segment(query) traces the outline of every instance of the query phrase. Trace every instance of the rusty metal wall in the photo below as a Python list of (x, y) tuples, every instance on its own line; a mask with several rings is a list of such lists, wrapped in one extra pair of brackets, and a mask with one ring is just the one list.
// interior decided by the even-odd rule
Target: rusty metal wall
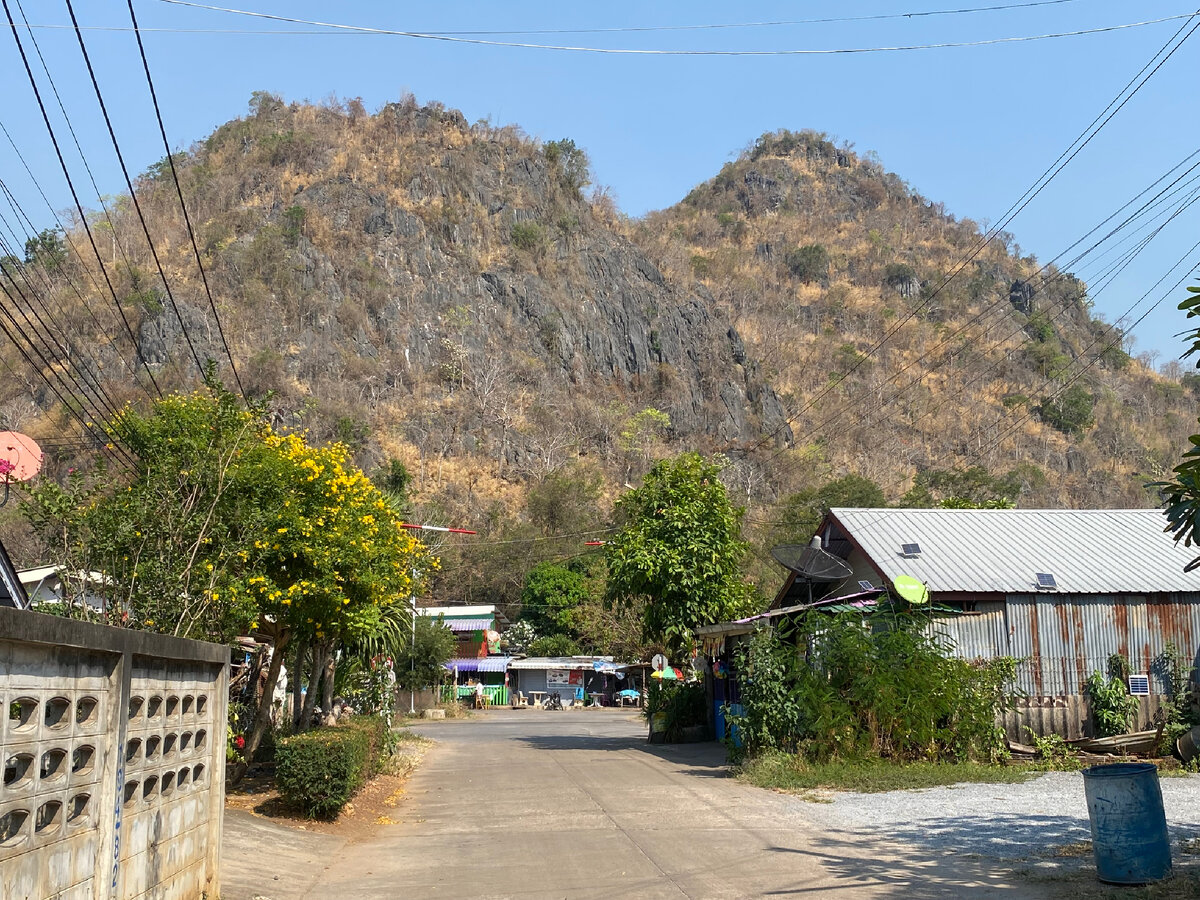
[(1064, 595), (1046, 593), (1010, 595), (1007, 609), (1010, 655), (1024, 659), (1018, 674), (1018, 687), (1031, 696), (1062, 696), (1080, 694), (1090, 673), (1106, 670), (1109, 655), (1122, 652), (1129, 660), (1134, 673), (1149, 673), (1152, 693), (1161, 694), (1167, 690), (1161, 655), (1168, 641), (1174, 644), (1195, 669), (1200, 648), (1200, 594), (1105, 595)]

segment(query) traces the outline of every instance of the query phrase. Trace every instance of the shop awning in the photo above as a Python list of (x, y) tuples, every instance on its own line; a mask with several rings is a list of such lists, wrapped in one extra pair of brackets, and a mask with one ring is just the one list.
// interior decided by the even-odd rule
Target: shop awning
[(530, 657), (514, 660), (509, 668), (516, 670), (573, 670), (582, 669), (593, 670), (596, 663), (612, 664), (612, 657), (550, 657), (546, 658)]
[(490, 630), (494, 629), (494, 620), (491, 618), (464, 618), (462, 619), (445, 619), (443, 624), (453, 632), (457, 633), (462, 632), (469, 632)]
[(450, 660), (443, 665), (447, 670), (452, 671), (456, 668), (460, 673), (469, 672), (505, 672), (513, 658), (504, 655), (479, 658), (456, 658)]

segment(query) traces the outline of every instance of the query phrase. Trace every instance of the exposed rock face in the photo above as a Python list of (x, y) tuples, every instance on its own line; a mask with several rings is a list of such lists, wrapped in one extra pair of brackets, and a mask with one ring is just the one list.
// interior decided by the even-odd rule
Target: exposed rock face
[[(360, 378), (394, 391), (410, 388), (438, 421), (421, 429), (445, 429), (457, 448), (508, 458), (532, 451), (539, 438), (526, 415), (532, 409), (554, 410), (555, 426), (571, 421), (574, 447), (586, 454), (591, 438), (580, 423), (595, 414), (586, 407), (659, 408), (670, 416), (670, 438), (701, 449), (722, 449), (756, 441), (768, 434), (785, 446), (792, 440), (782, 406), (719, 305), (703, 285), (670, 283), (644, 253), (596, 217), (561, 168), (535, 145), (470, 126), (453, 112), (394, 106), (363, 122), (347, 138), (382, 147), (405, 146), (388, 165), (371, 159), (350, 174), (331, 164), (342, 149), (329, 130), (301, 131), (305, 108), (281, 107), (243, 124), (231, 153), (224, 129), (208, 141), (204, 151), (221, 155), (265, 213), (251, 229), (243, 212), (213, 270), (241, 293), (250, 273), (262, 281), (266, 318), (245, 324), (258, 360), (249, 377), (274, 390), (281, 382), (298, 397), (367, 395)], [(189, 352), (169, 310), (144, 321), (142, 339), (146, 356), (158, 365)], [(305, 177), (264, 204), (276, 179), (283, 185), (299, 165), (285, 156), (247, 168), (257, 146), (303, 146)], [(746, 179), (747, 202), (764, 211), (776, 208), (784, 196), (779, 184), (767, 174)], [(351, 400), (339, 400), (335, 414), (366, 419)], [(203, 356), (223, 355), (210, 335), (198, 349)], [(234, 219), (240, 212), (227, 203), (214, 214)]]

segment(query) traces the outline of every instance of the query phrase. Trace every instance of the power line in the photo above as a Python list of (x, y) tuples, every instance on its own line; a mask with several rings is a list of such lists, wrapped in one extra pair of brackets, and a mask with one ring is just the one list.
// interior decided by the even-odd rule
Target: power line
[(928, 44), (826, 49), (750, 50), (730, 50), (607, 48), (489, 40), (429, 32), (420, 32), (325, 22), (191, 2), (187, 0), (159, 0), (164, 3), (204, 10), (367, 34), (386, 35), (436, 41), (494, 47), (617, 55), (668, 56), (813, 56), (896, 52), (971, 47), (1035, 41), (1088, 35), (1137, 28), (1197, 16), (1200, 11), (1117, 25), (1036, 35), (985, 39), (974, 41), (932, 43)]
[(7, 0), (0, 0), (3, 7), (32, 89), (60, 165), (80, 217), (80, 221), (89, 241), (103, 277), (116, 307), (137, 354), (157, 394), (161, 397), (162, 393), (152, 372), (140, 349), (140, 345), (126, 316), (115, 291), (101, 257), (84, 210), (79, 198), (51, 123), (14, 21)]
[[(100, 333), (105, 336), (117, 359), (127, 367), (135, 383), (149, 398), (153, 396), (138, 377), (136, 362), (133, 366), (124, 360), (114, 338), (109, 335), (90, 304), (71, 276), (68, 267), (62, 269), (63, 278), (88, 314)], [(82, 263), (82, 257), (66, 229), (51, 206), (46, 196), (8, 132), (0, 121), (0, 129), (9, 140), (31, 179), (63, 233), (65, 241)], [(13, 210), (18, 222), (23, 222), (27, 239), (33, 239), (36, 232), (36, 227), (7, 184), (0, 178), (0, 192)], [(49, 292), (53, 290), (43, 262), (42, 278)], [(97, 292), (102, 290), (84, 265), (85, 271)], [(14, 238), (18, 239), (15, 228), (6, 224)]]
[[(128, 268), (132, 268), (123, 246), (118, 240), (116, 228), (79, 140), (53, 78), (36, 39), (31, 30), (30, 39), (55, 98), (61, 113), (89, 179), (96, 194), (97, 200), (112, 232), (114, 244), (120, 252), (123, 260)], [(16, 0), (18, 9), (27, 27), (28, 21), (20, 1)]]
[[(1152, 209), (1197, 180), (1199, 175), (1183, 181), (1200, 166), (1197, 161), (1122, 222), (1085, 250), (1066, 263), (1069, 270), (1105, 242)], [(891, 383), (903, 373), (951, 343), (973, 325), (979, 323), (998, 310), (1005, 308), (1005, 301), (1001, 300), (985, 308), (945, 338), (928, 353), (907, 363), (888, 378), (884, 385)], [(1200, 154), (1198, 150), (1191, 153), (1167, 172), (1041, 268), (1039, 275), (1058, 264), (1062, 257), (1096, 232), (1189, 160)], [(1114, 263), (1104, 275), (1101, 287), (1092, 291), (1093, 296), (1098, 295), (1166, 225), (1180, 214), (1195, 200), (1194, 192), (1192, 200), (1173, 213), (1132, 251), (1128, 251)], [(879, 411), (894, 402), (943, 365), (946, 360), (944, 356), (941, 361), (926, 367), (914, 379), (885, 398), (881, 398), (864, 412), (867, 416)], [(799, 440), (804, 440), (833, 424), (847, 412), (863, 415), (863, 409), (851, 402), (818, 424), (809, 428)], [(1000, 346), (1025, 329), (1019, 325), (1010, 332), (992, 343), (984, 355)], [(961, 394), (966, 387), (979, 382), (1000, 364), (997, 360), (976, 378), (963, 384), (957, 393)], [(932, 409), (926, 411), (909, 425), (915, 427), (916, 422), (939, 411), (951, 399), (947, 397)], [(1069, 273), (1061, 268), (1049, 281), (1042, 284), (1039, 293), (1044, 292), (1047, 286), (1065, 278)], [(1065, 314), (1067, 308), (1063, 307), (1056, 313), (1052, 322)], [(965, 353), (970, 342), (958, 350)], [(1032, 339), (1027, 337), (1023, 344)]]
[[(83, 38), (82, 32), (75, 30), (79, 45), (104, 119), (137, 216), (169, 301), (196, 366), (199, 374), (203, 376), (205, 369), (189, 333), (164, 271), (144, 216), (121, 150)], [(73, 23), (77, 24), (71, 0), (66, 0), (66, 5)]]
[[(195, 234), (186, 205), (170, 147), (140, 32), (137, 31), (137, 23), (132, 0), (128, 0), (128, 7), (147, 81), (166, 155), (196, 262), (211, 311), (212, 311), (219, 335), (239, 391), (244, 401), (248, 402), (248, 398), (240, 380), (232, 354), (223, 329), (202, 261)], [(82, 33), (76, 28), (82, 48)], [(72, 10), (71, 15), (73, 23), (78, 26)]]
[[(955, 266), (927, 298), (907, 312), (873, 345), (852, 364), (797, 412), (785, 418), (782, 423), (750, 447), (750, 452), (763, 446), (840, 385), (851, 374), (860, 368), (909, 321), (929, 306), (951, 281), (995, 239), (996, 235), (1035, 199), (1049, 184), (1095, 137), (1161, 68), (1200, 26), (1199, 21), (1180, 38), (1188, 26), (1186, 21), (1175, 34), (1166, 42), (1093, 120), (1005, 213), (995, 227), (979, 238), (975, 245)], [(785, 452), (787, 448), (780, 448), (773, 457)], [(1194, 13), (1185, 18), (1191, 19), (1200, 13)]]
[[(1059, 5), (1075, 2), (1079, 0), (1038, 0), (1030, 2), (952, 9), (928, 10), (899, 13), (770, 21), (678, 25), (597, 27), (577, 28), (508, 30), (425, 30), (423, 34), (443, 36), (585, 34), (723, 30), (857, 22), (930, 17), (1013, 10)], [(144, 33), (224, 34), (243, 35), (325, 35), (346, 33), (323, 30), (285, 30), (194, 29), (157, 27), (151, 28), (140, 28), (135, 25), (133, 29), (114, 26), (85, 26), (85, 30), (116, 31), (137, 31)], [(26, 25), (30, 28), (59, 29), (69, 26), (45, 24)]]

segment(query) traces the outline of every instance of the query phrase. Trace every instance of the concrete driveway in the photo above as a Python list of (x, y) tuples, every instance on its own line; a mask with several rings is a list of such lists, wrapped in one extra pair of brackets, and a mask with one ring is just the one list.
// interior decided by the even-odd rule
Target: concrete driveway
[[(423, 723), (416, 729), (437, 742), (412, 778), (402, 807), (403, 824), (379, 828), (378, 836), (358, 844), (301, 832), (271, 835), (247, 830), (268, 827), (275, 833), (288, 831), (241, 815), (228, 816), (223, 900), (323, 898), (708, 898), (788, 895), (847, 898), (1025, 898), (1042, 896), (1042, 890), (969, 855), (923, 850), (901, 842), (822, 827), (809, 820), (802, 801), (747, 786), (725, 776), (722, 748), (715, 744), (647, 746), (641, 717), (616, 710), (543, 711), (501, 709), (468, 719)], [(232, 847), (260, 847), (263, 854), (254, 860)]]

